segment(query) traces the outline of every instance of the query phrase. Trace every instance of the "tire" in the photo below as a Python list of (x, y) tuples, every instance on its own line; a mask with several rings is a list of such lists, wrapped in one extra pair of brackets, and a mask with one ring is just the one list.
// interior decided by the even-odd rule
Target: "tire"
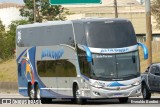
[(31, 84), (29, 84), (28, 87), (28, 93), (29, 99), (35, 99), (35, 91)]
[(119, 102), (122, 103), (127, 103), (128, 101), (128, 97), (123, 97), (125, 98), (119, 98)]
[(81, 105), (85, 103), (86, 101), (86, 99), (83, 99), (78, 96), (79, 92), (79, 87), (76, 85), (73, 89), (73, 95), (74, 99), (71, 100), (73, 101), (77, 104), (80, 104)]
[(44, 104), (52, 104), (52, 98), (41, 98), (41, 103)]
[(151, 93), (150, 93), (148, 88), (145, 84), (143, 85), (142, 86), (142, 93), (143, 99), (150, 99), (151, 97)]
[(36, 100), (40, 100), (41, 98), (40, 93), (40, 89), (38, 85), (38, 83), (35, 87), (35, 98)]

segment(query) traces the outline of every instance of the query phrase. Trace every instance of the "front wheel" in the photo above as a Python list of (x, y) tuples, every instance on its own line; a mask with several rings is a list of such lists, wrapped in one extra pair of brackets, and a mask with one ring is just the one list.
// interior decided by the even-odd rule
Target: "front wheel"
[(122, 103), (127, 103), (128, 101), (128, 97), (124, 97), (126, 98), (119, 98), (119, 102)]
[(79, 87), (76, 85), (73, 90), (73, 94), (74, 100), (72, 100), (76, 102), (75, 103), (83, 105), (81, 104), (84, 104), (86, 101), (86, 99), (83, 99), (79, 97), (80, 93)]
[(142, 88), (142, 93), (143, 99), (150, 99), (151, 97), (151, 92), (150, 94), (149, 90), (146, 85), (143, 85)]

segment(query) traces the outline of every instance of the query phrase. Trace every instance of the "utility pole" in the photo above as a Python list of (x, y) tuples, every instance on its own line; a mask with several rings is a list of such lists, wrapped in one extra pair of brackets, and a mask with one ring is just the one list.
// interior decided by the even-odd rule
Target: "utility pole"
[(145, 7), (146, 13), (145, 11), (146, 15), (146, 43), (148, 50), (148, 61), (147, 62), (149, 66), (152, 62), (152, 42), (151, 44), (152, 38), (152, 32), (151, 17), (151, 4), (150, 0), (145, 0)]
[(36, 7), (35, 0), (33, 0), (34, 2), (33, 1), (34, 5), (34, 9), (33, 13), (34, 17), (34, 24), (36, 21)]
[(115, 12), (115, 18), (118, 18), (118, 14), (117, 5), (117, 0), (114, 0), (114, 4)]

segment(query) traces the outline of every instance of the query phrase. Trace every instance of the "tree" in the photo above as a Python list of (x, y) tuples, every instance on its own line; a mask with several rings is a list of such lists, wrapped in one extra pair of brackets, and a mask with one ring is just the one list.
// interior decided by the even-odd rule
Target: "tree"
[(3, 23), (0, 21), (0, 60), (6, 60), (12, 57), (13, 57), (15, 48), (15, 43), (16, 31), (16, 27), (19, 25), (27, 24), (29, 22), (25, 20), (16, 20), (18, 21), (13, 21), (9, 26), (9, 31), (5, 32), (5, 26), (1, 24)]
[(6, 45), (7, 53), (6, 53), (8, 58), (12, 57), (14, 55), (15, 45), (16, 30), (17, 26), (20, 25), (28, 24), (29, 22), (25, 20), (15, 20), (17, 21), (12, 21), (10, 25), (9, 26), (9, 31), (7, 31), (5, 42), (8, 43)]
[[(36, 4), (36, 22), (41, 22), (45, 20), (47, 21), (58, 20), (65, 20), (66, 16), (65, 18), (66, 13), (67, 15), (68, 13), (67, 9), (66, 9), (63, 7), (59, 5), (52, 6), (49, 4), (49, 0), (35, 0)], [(20, 8), (20, 12), (21, 16), (26, 17), (27, 17), (30, 22), (33, 22), (34, 18), (33, 20), (34, 16), (33, 11), (34, 9), (33, 0), (24, 0), (25, 5), (21, 10)]]
[(4, 58), (5, 50), (4, 46), (5, 48), (5, 41), (6, 37), (5, 26), (3, 25), (1, 19), (0, 21), (0, 61)]
[(156, 20), (157, 24), (156, 26), (159, 30), (160, 28), (160, 0), (153, 0), (152, 3), (151, 8), (152, 12), (151, 10), (152, 14)]

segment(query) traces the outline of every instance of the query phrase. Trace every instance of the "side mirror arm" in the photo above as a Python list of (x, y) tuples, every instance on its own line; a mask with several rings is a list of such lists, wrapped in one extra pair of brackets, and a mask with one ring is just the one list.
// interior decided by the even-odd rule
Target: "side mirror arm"
[(82, 46), (85, 50), (86, 51), (87, 59), (88, 62), (92, 62), (92, 55), (90, 50), (87, 46), (83, 45)]
[(148, 59), (148, 49), (146, 45), (142, 43), (138, 43), (138, 46), (142, 47), (144, 55), (144, 58), (145, 60)]

